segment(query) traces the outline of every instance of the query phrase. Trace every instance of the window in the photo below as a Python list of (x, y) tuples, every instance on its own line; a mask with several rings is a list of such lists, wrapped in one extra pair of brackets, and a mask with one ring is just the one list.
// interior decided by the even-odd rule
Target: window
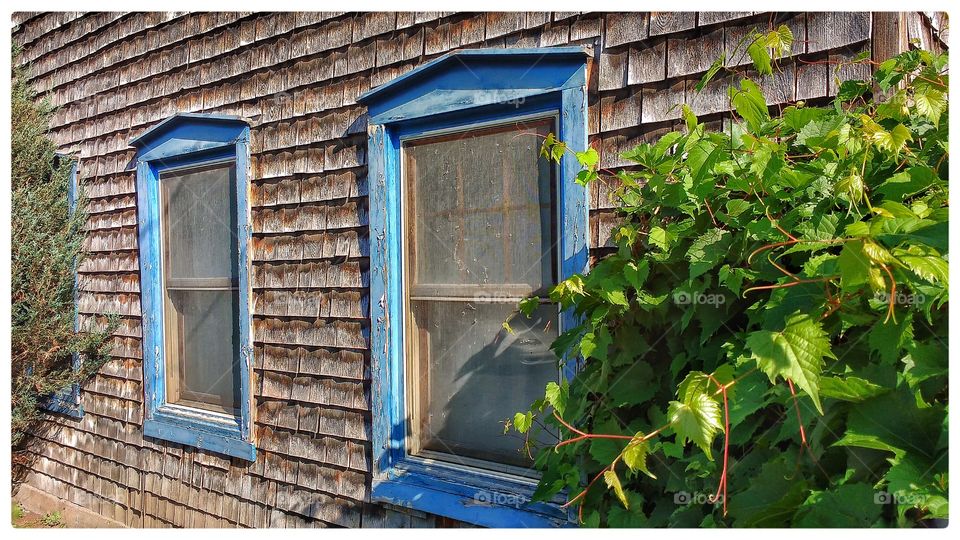
[[(45, 410), (81, 419), (84, 413), (80, 400), (80, 386), (77, 382), (68, 387), (54, 394), (43, 401), (42, 406)], [(69, 177), (68, 196), (69, 209), (71, 213), (75, 210), (77, 194), (77, 175), (78, 165), (77, 161), (72, 161)], [(79, 282), (74, 264), (74, 315), (75, 319), (74, 326), (75, 330), (79, 330), (79, 320), (77, 310), (79, 291)], [(79, 354), (72, 354), (73, 369), (78, 370), (82, 361)], [(67, 156), (57, 154), (57, 159), (72, 159)]]
[(245, 123), (233, 117), (205, 115), (177, 115), (131, 142), (138, 147), (138, 194), (142, 301), (144, 321), (144, 381), (147, 406), (143, 427), (147, 435), (254, 461), (255, 448), (251, 439), (251, 345), (247, 248), (249, 241), (246, 168), (249, 131)]
[[(586, 149), (585, 50), (573, 47), (552, 49), (474, 50), (452, 52), (360, 97), (370, 113), (369, 163), (371, 243), (371, 349), (374, 461), (373, 498), (485, 526), (552, 526), (568, 524), (569, 515), (558, 504), (529, 502), (538, 478), (530, 457), (520, 451), (522, 440), (504, 435), (502, 422), (541, 396), (546, 383), (572, 374), (561, 370), (548, 345), (573, 321), (547, 298), (547, 290), (559, 280), (586, 269), (587, 206), (585, 189), (573, 182), (579, 165), (565, 157), (559, 166), (538, 155), (543, 138), (553, 132), (574, 150)], [(501, 324), (516, 309), (517, 301), (534, 293), (542, 298), (534, 318), (514, 317), (510, 333)]]

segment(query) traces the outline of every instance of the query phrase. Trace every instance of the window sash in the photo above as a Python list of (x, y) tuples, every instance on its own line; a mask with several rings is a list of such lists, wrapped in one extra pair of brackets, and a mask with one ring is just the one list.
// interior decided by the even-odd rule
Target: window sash
[[(459, 286), (465, 290), (476, 286), (481, 287), (520, 286), (526, 284), (515, 281), (493, 282), (485, 285), (475, 284), (463, 281), (456, 283), (431, 282), (429, 278), (420, 275), (417, 236), (418, 224), (415, 219), (418, 205), (415, 182), (410, 180), (411, 171), (417, 171), (412, 151), (421, 146), (461, 140), (467, 133), (471, 139), (502, 133), (526, 131), (544, 135), (556, 131), (557, 115), (551, 115), (497, 122), (493, 124), (449, 130), (440, 134), (424, 135), (402, 141), (401, 158), (403, 165), (404, 205), (405, 230), (404, 247), (406, 288)], [(549, 162), (549, 199), (535, 204), (520, 204), (509, 200), (510, 195), (505, 188), (502, 193), (503, 204), (497, 207), (471, 208), (464, 195), (465, 185), (458, 186), (458, 198), (455, 208), (443, 210), (431, 209), (429, 217), (448, 215), (459, 217), (459, 236), (456, 240), (455, 250), (463, 250), (466, 218), (476, 215), (501, 213), (506, 218), (515, 218), (510, 211), (549, 204), (549, 242), (547, 246), (549, 269), (544, 276), (541, 272), (539, 287), (535, 289), (546, 297), (546, 289), (557, 280), (559, 265), (559, 247), (556, 241), (559, 237), (557, 168), (555, 164)], [(503, 235), (504, 259), (509, 257), (507, 235)], [(538, 157), (541, 140), (537, 139), (532, 144)], [(474, 290), (469, 293), (446, 295), (451, 296), (468, 296), (478, 291)], [(424, 291), (423, 296), (445, 296)], [(462, 184), (461, 174), (456, 174), (457, 181)], [(510, 225), (505, 223), (503, 229), (507, 230)], [(548, 242), (543, 237), (540, 242)]]
[[(409, 410), (407, 429), (407, 453), (414, 458), (429, 461), (435, 460), (522, 477), (536, 476), (536, 472), (522, 466), (498, 461), (495, 453), (484, 456), (481, 450), (471, 457), (424, 447), (436, 448), (439, 444), (425, 436), (424, 415), (429, 408), (429, 366), (424, 366), (428, 361), (422, 350), (429, 346), (424, 340), (424, 331), (417, 327), (411, 303), (438, 302), (514, 304), (521, 299), (534, 295), (542, 298), (542, 308), (557, 310), (551, 321), (555, 329), (559, 322), (559, 307), (547, 298), (549, 288), (556, 283), (559, 265), (558, 232), (557, 174), (556, 165), (549, 163), (549, 237), (541, 239), (542, 246), (546, 245), (550, 264), (549, 277), (537, 287), (524, 283), (508, 283), (496, 282), (483, 284), (439, 283), (419, 282), (417, 274), (417, 224), (410, 225), (416, 218), (416, 186), (411, 174), (414, 169), (405, 150), (413, 146), (453, 140), (468, 132), (474, 137), (494, 133), (519, 131), (531, 128), (539, 130), (555, 131), (555, 116), (519, 122), (509, 121), (477, 129), (465, 129), (441, 135), (420, 137), (404, 143), (401, 157), (406, 169), (403, 174), (404, 219), (406, 223), (403, 246), (404, 272), (404, 314), (406, 319), (404, 336), (407, 380), (405, 397)], [(489, 211), (485, 209), (474, 210), (464, 207), (469, 203), (461, 196), (457, 208), (433, 212), (433, 217), (446, 215), (461, 216)], [(525, 208), (530, 205), (511, 204), (506, 201), (497, 211)], [(557, 367), (555, 380), (559, 379), (561, 371)], [(538, 153), (540, 140), (534, 143)]]
[[(231, 300), (233, 308), (229, 319), (233, 335), (229, 339), (237, 339), (240, 323), (237, 302), (240, 302), (238, 244), (236, 221), (240, 219), (235, 198), (237, 186), (236, 164), (234, 160), (225, 160), (215, 163), (173, 168), (160, 172), (159, 179), (161, 185), (159, 190), (161, 262), (161, 291), (162, 297), (164, 357), (167, 384), (165, 402), (174, 405), (236, 416), (240, 415), (241, 388), (237, 387), (239, 343), (230, 343), (235, 349), (230, 359), (231, 373), (224, 373), (234, 387), (231, 396), (189, 389), (187, 365), (191, 360), (186, 353), (187, 330), (184, 321), (187, 315), (175, 310), (172, 293), (232, 292)], [(186, 277), (172, 277), (171, 220), (167, 191), (163, 183), (173, 177), (179, 177), (217, 170), (226, 172), (229, 176), (227, 184), (228, 199), (226, 207), (230, 214), (226, 227), (231, 243), (230, 276)], [(208, 312), (215, 308), (212, 304), (207, 306)]]

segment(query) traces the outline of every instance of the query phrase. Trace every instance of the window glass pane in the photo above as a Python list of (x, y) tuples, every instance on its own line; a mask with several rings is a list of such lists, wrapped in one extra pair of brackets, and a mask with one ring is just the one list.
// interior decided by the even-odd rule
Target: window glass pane
[(527, 468), (532, 463), (522, 450), (523, 438), (504, 436), (502, 422), (540, 397), (547, 382), (558, 380), (559, 368), (549, 345), (557, 335), (558, 307), (545, 300), (532, 321), (518, 316), (510, 322), (517, 334), (506, 333), (501, 324), (516, 308), (517, 299), (555, 284), (555, 191), (553, 166), (538, 154), (543, 137), (552, 131), (553, 119), (541, 119), (414, 140), (404, 145), (405, 214), (408, 315), (406, 341), (408, 364), (408, 401), (411, 405), (411, 453), (467, 464), (506, 470), (490, 462)]
[(409, 252), (414, 286), (451, 285), (521, 284), (534, 291), (553, 281), (554, 261), (552, 239), (552, 168), (547, 160), (538, 156), (542, 139), (550, 130), (550, 120), (465, 132), (418, 141), (407, 145), (405, 161), (409, 195), (408, 229), (413, 231), (413, 245)]
[(167, 402), (234, 414), (239, 406), (239, 361), (240, 353), (238, 280), (239, 276), (235, 168), (231, 164), (161, 174), (161, 221), (163, 250), (165, 359), (167, 370)]
[(166, 325), (168, 336), (167, 355), (174, 363), (168, 362), (168, 402), (224, 412), (232, 412), (239, 407), (239, 373), (240, 339), (238, 326), (239, 310), (238, 296), (235, 291), (169, 290), (166, 314)]
[(531, 319), (520, 316), (511, 319), (512, 335), (502, 328), (502, 323), (515, 308), (515, 304), (441, 301), (411, 301), (415, 332), (416, 348), (421, 363), (417, 372), (419, 380), (411, 381), (411, 386), (416, 385), (421, 408), (417, 427), (420, 448), (457, 456), (492, 461), (529, 468), (532, 463), (522, 450), (523, 438), (516, 435), (504, 435), (502, 422), (522, 410), (526, 410), (535, 398), (542, 395), (546, 383), (558, 379), (557, 359), (548, 347), (557, 336), (557, 308), (549, 303), (541, 306)]
[(235, 175), (233, 166), (221, 166), (212, 168), (196, 169), (162, 175), (161, 180), (165, 235), (165, 272), (168, 279), (225, 278), (237, 279), (238, 274), (237, 225)]

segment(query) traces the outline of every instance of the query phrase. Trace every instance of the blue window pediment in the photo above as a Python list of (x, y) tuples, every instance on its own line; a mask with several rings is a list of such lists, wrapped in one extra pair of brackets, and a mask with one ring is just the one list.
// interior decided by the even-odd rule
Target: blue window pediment
[(130, 145), (138, 148), (137, 161), (153, 161), (168, 158), (179, 157), (189, 154), (232, 147), (248, 128), (248, 122), (236, 116), (198, 113), (180, 113), (161, 122), (130, 141)]
[[(368, 168), (370, 221), (371, 375), (373, 462), (372, 499), (486, 526), (505, 527), (549, 527), (571, 525), (571, 514), (553, 502), (531, 502), (536, 480), (492, 474), (479, 468), (449, 466), (441, 462), (426, 461), (408, 451), (408, 418), (405, 375), (403, 213), (404, 209), (403, 143), (441, 133), (454, 133), (533, 118), (553, 118), (555, 134), (573, 153), (587, 149), (587, 61), (591, 52), (579, 46), (539, 49), (498, 49), (453, 51), (358, 97), (369, 113)], [(556, 170), (557, 259), (559, 279), (587, 271), (589, 210), (586, 189), (574, 181), (581, 167), (572, 154), (564, 156)], [(560, 313), (560, 328), (576, 326), (572, 312)], [(565, 365), (564, 374), (569, 378), (573, 373), (572, 362)]]
[(585, 86), (584, 62), (588, 56), (587, 50), (579, 46), (545, 49), (486, 49), (453, 51), (430, 62), (360, 96), (357, 101), (367, 106), (372, 125), (419, 118), (497, 103), (520, 102), (530, 97)]

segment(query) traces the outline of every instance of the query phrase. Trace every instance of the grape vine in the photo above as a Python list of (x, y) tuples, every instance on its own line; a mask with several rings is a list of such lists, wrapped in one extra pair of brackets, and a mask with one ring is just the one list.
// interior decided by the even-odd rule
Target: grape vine
[[(583, 167), (576, 181), (597, 186), (616, 200), (621, 221), (612, 234), (613, 248), (584, 275), (574, 275), (552, 288), (550, 299), (577, 314), (582, 324), (563, 333), (552, 345), (559, 358), (580, 364), (573, 380), (548, 384), (543, 398), (508, 421), (506, 427), (527, 435), (527, 447), (543, 474), (535, 498), (546, 501), (564, 493), (585, 526), (909, 526), (947, 517), (948, 85), (947, 56), (915, 49), (873, 66), (872, 81), (843, 81), (834, 100), (814, 106), (800, 102), (771, 113), (759, 84), (719, 59), (703, 77), (698, 90), (720, 76), (729, 79), (730, 119), (721, 131), (708, 130), (686, 105), (682, 108), (685, 128), (622, 154), (633, 165), (613, 172), (600, 168), (597, 150), (574, 153)], [(747, 49), (757, 75), (770, 75), (794, 37), (783, 27), (748, 39)], [(557, 161), (570, 150), (552, 135), (543, 142), (542, 155)], [(556, 445), (536, 447), (540, 429), (560, 436)], [(520, 303), (519, 312), (529, 316), (540, 300), (531, 297)]]

